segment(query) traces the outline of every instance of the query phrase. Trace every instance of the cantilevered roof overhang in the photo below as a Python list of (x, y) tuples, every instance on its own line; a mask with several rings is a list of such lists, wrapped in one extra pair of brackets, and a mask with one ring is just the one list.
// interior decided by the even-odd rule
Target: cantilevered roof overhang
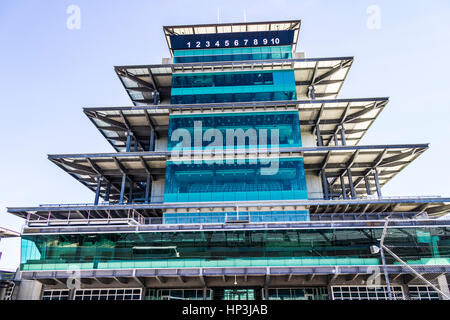
[[(155, 138), (167, 137), (168, 133), (169, 115), (169, 110), (160, 106), (156, 107), (119, 107), (97, 108), (84, 108), (84, 112), (100, 132), (116, 151), (121, 152), (126, 152), (127, 133), (129, 132), (133, 135), (133, 148), (129, 150), (144, 151), (149, 151), (152, 130), (155, 134)], [(137, 141), (137, 145), (134, 144), (135, 139)]]
[(100, 196), (104, 198), (106, 194), (106, 185), (110, 185), (110, 200), (113, 201), (119, 199), (122, 177), (126, 175), (126, 186), (132, 185), (137, 191), (146, 189), (139, 183), (146, 181), (147, 178), (141, 179), (150, 175), (153, 180), (157, 180), (165, 175), (165, 170), (167, 155), (160, 153), (111, 153), (109, 154), (91, 154), (69, 155), (49, 155), (49, 159), (77, 180), (95, 192), (99, 176), (103, 179), (103, 186), (100, 192)]
[[(98, 283), (106, 284), (112, 287), (134, 287), (181, 288), (200, 288), (209, 286), (214, 287), (235, 287), (234, 281), (240, 283), (238, 287), (253, 286), (274, 288), (290, 286), (320, 285), (327, 286), (332, 279), (338, 283), (350, 283), (365, 283), (371, 279), (374, 270), (378, 270), (379, 265), (330, 265), (315, 266), (284, 266), (260, 267), (256, 266), (244, 267), (197, 267), (175, 268), (97, 269), (79, 271), (79, 275), (83, 288), (98, 288)], [(27, 279), (36, 280), (52, 288), (63, 288), (68, 278), (73, 274), (73, 270), (33, 270), (33, 271), (20, 271), (20, 279)], [(450, 265), (414, 265), (415, 270), (422, 274), (427, 274), (428, 280), (434, 280), (441, 275), (450, 273)], [(403, 277), (402, 281), (409, 283), (418, 279), (407, 267), (400, 265), (386, 265), (385, 270), (395, 279)], [(398, 285), (396, 282), (390, 285)]]
[(19, 237), (21, 233), (13, 231), (5, 228), (4, 227), (0, 227), (0, 239), (2, 238)]
[(339, 93), (353, 62), (353, 57), (338, 57), (336, 58), (283, 59), (266, 60), (219, 62), (146, 65), (122, 66), (116, 66), (115, 70), (134, 105), (139, 106), (153, 104), (153, 91), (159, 91), (161, 103), (168, 103), (170, 99), (172, 80), (172, 74), (179, 73), (239, 71), (278, 70), (294, 70), (295, 74), (297, 99), (310, 99), (310, 86), (315, 87), (315, 98), (330, 99), (335, 99)]
[[(304, 157), (304, 161), (306, 173), (317, 175), (324, 170), (332, 191), (340, 192), (340, 176), (346, 184), (346, 192), (350, 193), (350, 184), (349, 175), (357, 195), (368, 195), (365, 183), (365, 177), (370, 177), (374, 169), (377, 169), (380, 185), (383, 186), (428, 148), (427, 144), (411, 145), (356, 146), (346, 146), (287, 148), (281, 148), (279, 152), (271, 155), (272, 157), (289, 158)], [(110, 194), (110, 199), (115, 200), (119, 199), (122, 178), (125, 174), (128, 184), (138, 188), (143, 188), (140, 184), (146, 181), (149, 173), (154, 180), (165, 176), (166, 160), (170, 160), (171, 152), (126, 152), (124, 153), (78, 154), (66, 155), (48, 155), (49, 159), (77, 180), (93, 191), (97, 190), (97, 177), (103, 177), (103, 181), (111, 185)], [(225, 150), (225, 156), (231, 158), (248, 154), (257, 154), (257, 150), (241, 150)], [(202, 151), (191, 151), (189, 155), (203, 158)], [(100, 192), (100, 196), (104, 197), (106, 192), (106, 186), (103, 182)], [(370, 188), (371, 192), (376, 193), (375, 183), (371, 183)]]
[(122, 205), (116, 204), (102, 205), (84, 204), (62, 205), (44, 205), (36, 207), (23, 207), (7, 208), (8, 212), (15, 215), (29, 220), (64, 219), (73, 218), (86, 219), (90, 212), (91, 218), (127, 218), (134, 211), (146, 217), (160, 215), (165, 210), (179, 210), (179, 212), (198, 211), (198, 209), (206, 209), (217, 208), (227, 210), (234, 208), (239, 205), (239, 211), (269, 211), (273, 208), (286, 208), (297, 207), (308, 208), (312, 215), (324, 215), (328, 213), (342, 214), (389, 213), (412, 213), (417, 214), (426, 212), (431, 217), (438, 217), (450, 212), (450, 198), (432, 197), (388, 197), (379, 199), (364, 198), (354, 199), (318, 200), (283, 200), (275, 201), (271, 200), (234, 202), (186, 203), (161, 203), (139, 204), (126, 204)]
[(177, 35), (190, 35), (213, 34), (217, 34), (241, 32), (256, 32), (275, 31), (292, 30), (294, 31), (293, 46), (293, 51), (295, 52), (301, 25), (301, 20), (286, 20), (282, 21), (254, 22), (227, 23), (211, 24), (184, 25), (172, 26), (164, 26), (163, 28), (164, 34), (171, 54), (173, 57), (173, 50), (170, 38), (170, 36)]
[(162, 105), (135, 107), (114, 107), (84, 108), (85, 113), (101, 133), (117, 152), (124, 152), (126, 148), (127, 132), (131, 132), (138, 142), (136, 151), (149, 151), (152, 127), (155, 131), (157, 136), (168, 136), (169, 114), (182, 114), (228, 112), (234, 112), (288, 111), (299, 110), (301, 131), (316, 133), (317, 126), (325, 146), (334, 145), (335, 134), (339, 144), (342, 144), (340, 126), (343, 125), (347, 145), (357, 145), (364, 135), (387, 104), (389, 100), (388, 98), (366, 98), (362, 99), (308, 100), (260, 102), (248, 103), (198, 104), (182, 105)]

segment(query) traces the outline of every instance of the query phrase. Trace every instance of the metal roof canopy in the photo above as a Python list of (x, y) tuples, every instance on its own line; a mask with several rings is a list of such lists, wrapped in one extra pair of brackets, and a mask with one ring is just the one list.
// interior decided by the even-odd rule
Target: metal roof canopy
[[(271, 156), (285, 158), (304, 157), (305, 168), (306, 172), (312, 172), (316, 174), (324, 170), (331, 188), (342, 175), (345, 182), (347, 191), (349, 191), (348, 169), (350, 169), (354, 188), (358, 195), (367, 195), (364, 177), (370, 178), (373, 169), (378, 169), (379, 181), (381, 187), (385, 184), (428, 148), (427, 144), (411, 145), (356, 146), (311, 147), (293, 148), (280, 148), (280, 152)], [(97, 184), (97, 177), (102, 176), (105, 182), (111, 184), (110, 199), (117, 200), (120, 194), (122, 176), (126, 175), (128, 185), (132, 185), (142, 189), (141, 183), (146, 181), (148, 174), (152, 175), (152, 179), (157, 179), (165, 176), (166, 160), (170, 160), (171, 152), (136, 152), (62, 155), (48, 155), (49, 159), (77, 180), (95, 192)], [(247, 154), (256, 154), (257, 150), (250, 150), (240, 149), (223, 151), (225, 156), (233, 158)], [(192, 156), (197, 155), (201, 160), (202, 151), (193, 151), (188, 153)], [(100, 196), (104, 198), (107, 187), (103, 184), (100, 191)], [(372, 192), (377, 191), (373, 182), (370, 187)]]
[[(367, 280), (373, 275), (374, 267), (379, 268), (379, 266), (363, 266), (330, 265), (326, 266), (288, 266), (266, 267), (206, 267), (200, 268), (196, 267), (184, 268), (150, 268), (123, 269), (83, 270), (79, 271), (80, 280), (84, 288), (99, 289), (98, 282), (125, 289), (124, 285), (165, 288), (173, 288), (175, 283), (178, 288), (200, 288), (208, 286), (223, 286), (228, 282), (231, 287), (234, 279), (238, 279), (240, 284), (249, 282), (253, 285), (275, 287), (290, 285), (297, 283), (303, 285), (311, 283), (317, 286), (317, 282), (312, 282), (312, 277), (324, 277), (323, 284), (327, 285), (330, 280), (343, 281), (355, 280), (358, 276), (358, 281)], [(34, 270), (32, 271), (21, 271), (19, 275), (21, 280), (26, 279), (37, 280), (48, 286), (54, 286), (58, 288), (65, 288), (65, 280), (73, 274), (73, 270)], [(427, 278), (434, 279), (439, 276), (450, 272), (450, 265), (415, 265), (414, 269), (422, 274), (427, 274)], [(415, 279), (410, 270), (403, 265), (386, 265), (386, 269), (390, 275), (403, 276), (406, 282)]]
[(286, 30), (294, 30), (294, 37), (293, 50), (295, 53), (298, 40), (301, 24), (301, 20), (285, 20), (281, 21), (251, 22), (208, 24), (185, 25), (171, 26), (164, 26), (163, 29), (167, 44), (172, 57), (173, 55), (173, 50), (171, 45), (170, 36), (173, 35), (182, 35), (205, 34), (220, 34), (224, 33), (247, 32), (281, 31)]
[(138, 151), (149, 151), (150, 135), (153, 127), (159, 136), (168, 136), (169, 115), (174, 113), (182, 114), (225, 112), (287, 111), (294, 110), (299, 110), (300, 124), (302, 131), (310, 131), (316, 134), (316, 128), (318, 124), (324, 145), (334, 145), (333, 138), (335, 133), (340, 142), (339, 126), (344, 125), (347, 145), (357, 145), (364, 135), (387, 104), (389, 100), (388, 98), (365, 98), (363, 99), (311, 100), (280, 101), (244, 103), (169, 105), (144, 106), (140, 107), (118, 107), (84, 108), (85, 113), (117, 152), (122, 152), (126, 150), (126, 132), (130, 130), (138, 141)]
[(60, 219), (68, 218), (69, 213), (79, 213), (80, 218), (85, 218), (89, 210), (97, 212), (99, 216), (108, 216), (107, 212), (117, 214), (122, 218), (127, 217), (129, 211), (134, 210), (145, 216), (150, 216), (154, 209), (160, 212), (166, 209), (176, 209), (184, 212), (188, 209), (217, 208), (232, 208), (238, 205), (241, 210), (250, 211), (254, 208), (265, 208), (295, 206), (303, 206), (309, 208), (311, 214), (321, 214), (329, 212), (338, 213), (379, 213), (412, 212), (416, 213), (427, 212), (429, 216), (440, 216), (450, 211), (450, 198), (430, 197), (388, 197), (390, 198), (372, 199), (368, 198), (358, 199), (316, 200), (281, 200), (277, 201), (271, 200), (232, 202), (215, 202), (201, 203), (197, 202), (185, 203), (161, 203), (139, 204), (129, 204), (121, 205), (117, 204), (101, 205), (86, 204), (80, 205), (67, 205), (7, 208), (8, 212), (22, 218), (27, 218), (28, 214), (32, 214), (31, 220), (39, 216), (43, 219), (51, 218)]
[(21, 233), (13, 231), (5, 228), (4, 227), (0, 227), (0, 239), (2, 238), (19, 237)]
[(84, 112), (95, 126), (116, 151), (121, 152), (126, 152), (127, 132), (131, 132), (133, 136), (137, 141), (136, 151), (150, 151), (151, 132), (154, 130), (156, 138), (167, 137), (168, 133), (169, 117), (169, 110), (161, 108), (146, 108), (148, 109), (129, 107), (113, 107), (111, 108), (84, 108)]
[[(353, 229), (383, 229), (386, 221), (382, 219), (375, 220), (371, 219), (363, 220), (324, 220), (271, 222), (225, 223), (189, 223), (163, 224), (162, 217), (149, 219), (158, 219), (159, 223), (132, 224), (126, 223), (114, 224), (114, 222), (121, 219), (111, 219), (100, 224), (95, 224), (95, 219), (62, 219), (58, 220), (48, 219), (31, 219), (27, 220), (27, 224), (23, 229), (23, 235), (66, 234), (83, 233), (81, 234), (110, 233), (134, 233), (138, 232), (145, 233), (185, 232), (238, 231), (279, 230), (309, 230), (314, 229), (318, 230)], [(434, 219), (411, 219), (389, 220), (389, 229), (404, 228), (446, 228), (450, 227), (450, 220)], [(322, 215), (311, 215), (311, 218), (318, 218)], [(77, 223), (77, 220), (82, 222)]]
[[(145, 190), (140, 183), (146, 181), (147, 174), (151, 175), (152, 180), (156, 180), (165, 175), (165, 166), (166, 156), (153, 153), (113, 153), (106, 156), (103, 154), (95, 154), (76, 156), (57, 156), (49, 155), (49, 159), (84, 185), (95, 192), (97, 183), (97, 178), (101, 176), (104, 182), (110, 184), (110, 199), (115, 200), (119, 199), (122, 176), (126, 174), (126, 186), (133, 185), (134, 191)], [(100, 193), (101, 198), (105, 198), (106, 194), (106, 185), (103, 183)], [(134, 158), (127, 158), (129, 154), (133, 154)], [(127, 199), (127, 194), (124, 198)]]
[(353, 57), (338, 57), (334, 58), (285, 59), (220, 62), (168, 64), (121, 66), (114, 66), (115, 70), (134, 105), (144, 105), (153, 104), (153, 91), (159, 91), (162, 104), (170, 101), (172, 74), (179, 73), (210, 72), (241, 71), (286, 70), (294, 70), (298, 99), (309, 99), (308, 92), (310, 86), (315, 86), (315, 98), (335, 99), (339, 93), (353, 62)]

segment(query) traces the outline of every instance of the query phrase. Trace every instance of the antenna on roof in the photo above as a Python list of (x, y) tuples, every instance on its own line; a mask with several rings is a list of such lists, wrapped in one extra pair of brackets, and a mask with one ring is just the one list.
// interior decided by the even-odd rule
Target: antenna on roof
[(218, 24), (220, 24), (220, 8), (217, 8), (217, 14)]
[(246, 11), (244, 8), (244, 22), (246, 23), (247, 22)]

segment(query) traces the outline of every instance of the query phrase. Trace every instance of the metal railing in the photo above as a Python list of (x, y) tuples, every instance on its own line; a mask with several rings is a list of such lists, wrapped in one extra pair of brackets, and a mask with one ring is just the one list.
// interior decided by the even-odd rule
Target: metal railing
[[(330, 194), (330, 200), (381, 200), (379, 201), (388, 200), (398, 200), (421, 199), (439, 199), (443, 197), (439, 195), (413, 196), (386, 196), (378, 197), (377, 195), (367, 196), (362, 196), (343, 198), (341, 194)], [(55, 207), (59, 208), (64, 207), (81, 207), (96, 206), (96, 203), (67, 203), (65, 204), (40, 204), (39, 207)], [(308, 193), (308, 199), (297, 199), (302, 201), (315, 200), (325, 200), (322, 193)], [(162, 196), (161, 197), (153, 198), (149, 204), (163, 204), (164, 200)], [(101, 206), (116, 205), (114, 206), (120, 205), (118, 202), (101, 202), (97, 205)], [(123, 203), (123, 205), (136, 204), (145, 204), (145, 201), (139, 201), (141, 199), (137, 199), (138, 201), (134, 201), (131, 203)], [(316, 197), (315, 198), (314, 194), (321, 195)]]
[[(330, 200), (388, 200), (397, 199), (401, 200), (416, 199), (429, 199), (442, 198), (442, 196), (436, 195), (414, 196), (383, 196), (379, 198), (377, 194), (362, 196), (350, 197), (344, 198), (341, 193), (334, 193), (330, 192), (329, 195)], [(308, 200), (325, 200), (322, 192), (308, 192)]]
[(25, 226), (52, 226), (59, 225), (57, 226), (82, 225), (118, 225), (122, 224), (133, 225), (141, 225), (146, 224), (145, 219), (147, 218), (135, 210), (127, 210), (127, 215), (122, 217), (112, 217), (110, 213), (106, 211), (107, 216), (103, 217), (92, 217), (89, 210), (86, 217), (80, 218), (71, 217), (71, 212), (69, 211), (67, 218), (55, 218), (51, 217), (51, 213), (49, 212), (48, 216), (44, 217), (35, 213), (29, 212), (25, 222)]
[(83, 218), (70, 216), (64, 219), (54, 218), (50, 216), (45, 217), (32, 213), (28, 213), (24, 227), (79, 226), (94, 225), (98, 226), (119, 225), (132, 225), (136, 226), (155, 225), (167, 226), (172, 225), (191, 225), (244, 224), (305, 223), (311, 225), (318, 224), (322, 225), (328, 223), (336, 225), (344, 223), (367, 225), (365, 224), (381, 222), (387, 217), (399, 221), (419, 223), (423, 221), (435, 221), (439, 225), (443, 220), (428, 220), (426, 216), (417, 216), (417, 213), (405, 212), (378, 213), (324, 214), (309, 215), (305, 214), (266, 214), (261, 214), (248, 212), (201, 215), (190, 216), (146, 217), (134, 210), (128, 210), (126, 215), (119, 217), (113, 217), (109, 214), (105, 217), (93, 217), (89, 215)]

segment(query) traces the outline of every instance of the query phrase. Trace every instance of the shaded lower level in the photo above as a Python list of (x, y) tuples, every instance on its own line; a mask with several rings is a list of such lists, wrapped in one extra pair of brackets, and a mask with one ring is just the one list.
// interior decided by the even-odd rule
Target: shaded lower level
[[(211, 300), (242, 301), (265, 300), (389, 300), (388, 289), (386, 285), (333, 285), (331, 286), (266, 288), (258, 287), (245, 288), (241, 287), (221, 287), (197, 289), (176, 288), (166, 289), (144, 288), (102, 288), (80, 289), (43, 289), (33, 298), (37, 300), (76, 300), (87, 301), (110, 300)], [(393, 284), (390, 288), (393, 300), (442, 300), (440, 294), (427, 284), (411, 285)]]
[(387, 266), (386, 270), (390, 280), (390, 290), (387, 286), (383, 268), (376, 266), (359, 266), (297, 267), (235, 268), (174, 269), (87, 270), (20, 272), (14, 298), (21, 300), (160, 300), (381, 300), (388, 299), (390, 291), (393, 298), (403, 300), (432, 300), (445, 298), (432, 287), (430, 283), (450, 297), (448, 278), (450, 274), (450, 268), (446, 266), (421, 265), (414, 267), (415, 271), (421, 274), (428, 282), (422, 280), (403, 266)]

